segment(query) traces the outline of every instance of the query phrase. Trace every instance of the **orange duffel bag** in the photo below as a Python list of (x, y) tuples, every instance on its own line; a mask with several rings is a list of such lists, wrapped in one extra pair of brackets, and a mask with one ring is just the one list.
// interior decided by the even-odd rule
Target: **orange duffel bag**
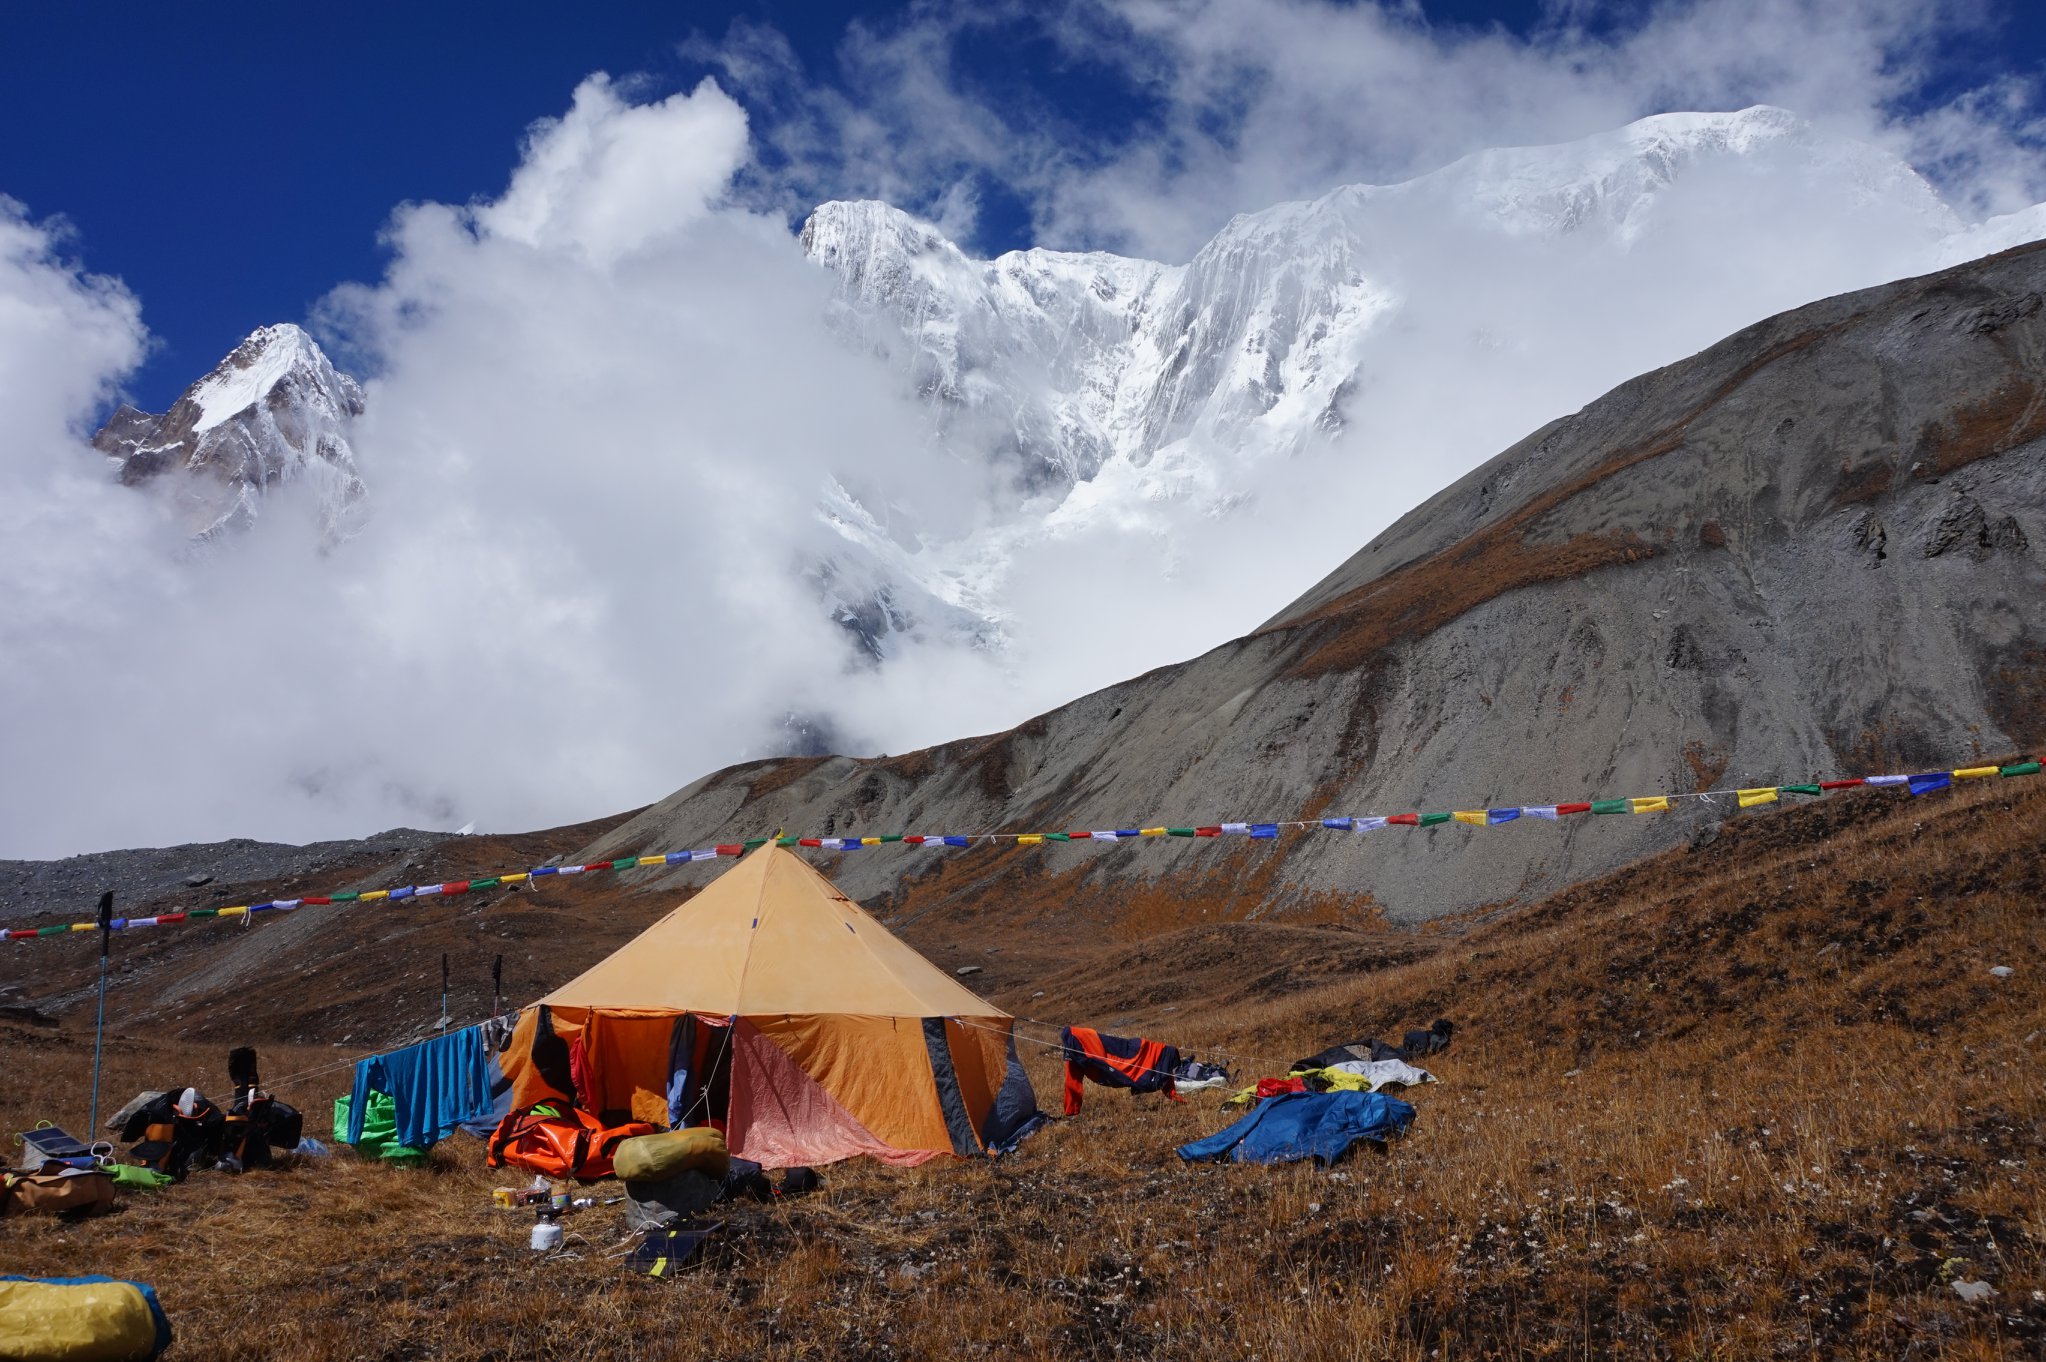
[(544, 1102), (506, 1115), (491, 1137), (487, 1158), (488, 1167), (517, 1166), (547, 1177), (592, 1180), (612, 1175), (614, 1150), (623, 1140), (654, 1133), (655, 1127), (645, 1122), (632, 1122), (607, 1128), (592, 1114), (563, 1102)]

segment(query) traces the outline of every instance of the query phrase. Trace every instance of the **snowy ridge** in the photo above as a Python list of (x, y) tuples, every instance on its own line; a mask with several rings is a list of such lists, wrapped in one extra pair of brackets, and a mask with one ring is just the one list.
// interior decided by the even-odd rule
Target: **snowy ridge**
[[(927, 545), (912, 567), (894, 545), (872, 571), (895, 582), (894, 608), (914, 617), (923, 582), (967, 582), (946, 608), (988, 611), (980, 638), (998, 637), (1005, 563), (1018, 545), (1104, 525), (1161, 533), (1147, 507), (1178, 502), (1207, 515), (1228, 515), (1252, 469), (1350, 426), (1404, 328), (1443, 324), (1417, 275), (1455, 273), (1455, 253), (1537, 269), (1628, 257), (1666, 232), (1699, 231), (1701, 197), (1766, 215), (1775, 195), (1802, 194), (1844, 207), (1841, 215), (1877, 214), (1908, 250), (1884, 276), (1824, 281), (1824, 291), (1864, 286), (2046, 236), (2046, 206), (1967, 229), (1916, 171), (1885, 151), (1820, 131), (1788, 111), (1762, 105), (1739, 112), (1663, 114), (1569, 144), (1484, 150), (1401, 185), (1348, 185), (1323, 196), (1234, 217), (1185, 265), (1037, 248), (975, 261), (931, 226), (880, 202), (826, 202), (803, 225), (802, 248), (837, 279), (831, 322), (850, 343), (881, 356), (933, 410), (938, 440), (978, 448), (1013, 472), (1010, 501), (972, 543)], [(1541, 344), (1538, 333), (1491, 340), (1510, 349)], [(1787, 296), (1743, 321), (1819, 296)], [(864, 557), (872, 539), (847, 532), (848, 548)], [(858, 521), (841, 510), (826, 518), (844, 533)], [(1472, 334), (1488, 334), (1493, 318), (1472, 320)]]

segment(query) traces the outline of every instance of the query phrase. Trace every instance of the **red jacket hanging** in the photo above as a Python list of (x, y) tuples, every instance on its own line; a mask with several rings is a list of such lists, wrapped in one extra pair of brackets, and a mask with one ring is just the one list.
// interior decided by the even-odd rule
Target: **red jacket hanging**
[(1069, 1117), (1081, 1111), (1084, 1080), (1089, 1079), (1104, 1086), (1126, 1088), (1136, 1093), (1162, 1091), (1175, 1101), (1182, 1101), (1176, 1091), (1173, 1075), (1180, 1062), (1177, 1048), (1153, 1040), (1102, 1035), (1091, 1028), (1067, 1027), (1060, 1033), (1065, 1063), (1064, 1114)]

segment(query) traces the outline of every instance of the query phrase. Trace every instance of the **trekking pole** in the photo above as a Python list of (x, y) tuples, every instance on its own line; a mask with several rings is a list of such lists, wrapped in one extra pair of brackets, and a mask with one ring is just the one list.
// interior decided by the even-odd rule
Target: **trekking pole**
[(100, 896), (97, 917), (100, 932), (101, 948), (91, 1106), (86, 1139), (88, 1146), (97, 1138), (97, 1111), (100, 1083), (105, 998), (112, 917), (113, 891), (107, 890)]
[(495, 956), (492, 969), (493, 987), (493, 1004), (490, 1016), (495, 1017), (501, 1014), (501, 1000), (502, 994), (501, 981), (503, 957), (500, 953)]
[(445, 1030), (450, 1022), (448, 1007), (449, 977), (450, 972), (448, 954), (444, 952), (442, 958), (442, 967), (443, 983), (441, 993), (441, 1010), (440, 1029)]

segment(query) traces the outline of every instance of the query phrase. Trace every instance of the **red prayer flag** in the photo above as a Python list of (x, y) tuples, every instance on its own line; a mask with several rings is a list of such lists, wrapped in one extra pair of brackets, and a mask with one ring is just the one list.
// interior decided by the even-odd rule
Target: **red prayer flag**
[(332, 902), (331, 898), (327, 896), (307, 896), (302, 901), (305, 905), (314, 906), (330, 906)]
[(715, 850), (717, 855), (737, 857), (743, 854), (743, 845), (731, 844), (733, 845), (716, 845)]
[(1389, 816), (1386, 820), (1388, 824), (1397, 825), (1417, 826), (1419, 821), (1419, 815), (1415, 813), (1405, 813)]
[(444, 882), (440, 890), (444, 896), (466, 894), (469, 890), (471, 881), (459, 881), (455, 882)]
[(159, 924), (172, 924), (182, 922), (187, 919), (188, 914), (184, 912), (174, 913), (175, 914), (160, 915), (157, 920)]
[(1194, 829), (1196, 837), (1218, 837), (1221, 833), (1220, 826), (1201, 826)]
[(1592, 806), (1587, 802), (1573, 802), (1556, 805), (1556, 810), (1559, 816), (1586, 813), (1590, 811)]
[(1079, 831), (1073, 831), (1068, 834), (1070, 838), (1075, 840), (1084, 839), (1091, 839), (1093, 833), (1089, 830), (1081, 830)]
[(1832, 790), (1860, 786), (1865, 783), (1861, 777), (1848, 779), (1818, 782), (1821, 790)]

